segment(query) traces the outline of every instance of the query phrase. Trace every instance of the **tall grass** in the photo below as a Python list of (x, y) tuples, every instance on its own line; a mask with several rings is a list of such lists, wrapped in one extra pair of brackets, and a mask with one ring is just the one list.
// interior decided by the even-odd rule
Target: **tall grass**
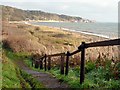
[(22, 88), (33, 89), (46, 88), (40, 83), (42, 82), (40, 82), (33, 77), (32, 75), (28, 74), (24, 71), (19, 68), (18, 67), (18, 66), (14, 64), (17, 60), (21, 60), (26, 59), (28, 60), (28, 57), (30, 60), (29, 54), (23, 53), (15, 53), (11, 51), (6, 49), (5, 51), (4, 49), (4, 53), (3, 56), (4, 54), (3, 65), (3, 75), (2, 73), (3, 79), (2, 88), (14, 88), (12, 89), (17, 88)]
[(14, 65), (7, 57), (3, 56), (3, 60), (2, 65), (3, 63), (2, 72), (3, 70), (2, 74), (3, 78), (2, 84), (2, 88), (22, 88), (21, 83), (20, 85), (20, 81), (17, 75), (16, 71), (16, 67)]

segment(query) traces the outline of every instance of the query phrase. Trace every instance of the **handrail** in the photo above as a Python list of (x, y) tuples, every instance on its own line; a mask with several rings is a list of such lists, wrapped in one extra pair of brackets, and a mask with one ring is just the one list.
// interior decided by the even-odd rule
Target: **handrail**
[[(85, 49), (92, 47), (108, 46), (119, 45), (120, 45), (120, 38), (118, 39), (109, 40), (101, 41), (97, 42), (89, 43), (82, 42), (82, 43), (78, 48), (77, 50), (70, 53), (68, 50), (67, 53), (63, 52), (65, 53), (60, 53), (49, 55), (44, 54), (46, 55), (44, 56), (43, 56), (39, 59), (43, 60), (44, 58), (45, 64), (45, 72), (46, 70), (46, 60), (47, 56), (49, 60), (48, 59), (49, 63), (48, 61), (49, 71), (50, 69), (50, 65), (51, 57), (60, 56), (61, 56), (61, 60), (62, 64), (61, 62), (61, 70), (63, 70), (62, 73), (64, 74), (64, 65), (63, 64), (64, 60), (62, 60), (63, 59), (65, 58), (62, 56), (66, 56), (66, 69), (65, 73), (67, 76), (68, 72), (69, 64), (68, 65), (69, 61), (69, 56), (71, 56), (80, 52), (81, 52), (81, 68), (80, 79), (80, 83), (81, 85), (84, 81), (84, 80), (85, 64), (84, 66), (85, 62)], [(42, 69), (42, 65), (41, 63), (41, 67)]]
[[(83, 48), (96, 47), (103, 46), (107, 46), (120, 45), (120, 39), (115, 39), (113, 40), (109, 40), (96, 42), (90, 43), (85, 43), (85, 47)], [(73, 52), (68, 55), (71, 56), (80, 52), (83, 47), (82, 44), (78, 47), (78, 50), (74, 51)], [(47, 55), (47, 57), (53, 57), (57, 56), (66, 55), (65, 51), (64, 53), (59, 53), (55, 54)], [(42, 57), (40, 58), (42, 58), (46, 57), (44, 56)]]
[(80, 52), (79, 48), (78, 50), (75, 51), (69, 54), (69, 56), (71, 56), (75, 54)]
[(120, 45), (120, 39), (115, 39), (113, 40), (109, 40), (97, 42), (85, 44), (86, 49), (87, 48), (92, 47), (104, 46), (107, 46)]

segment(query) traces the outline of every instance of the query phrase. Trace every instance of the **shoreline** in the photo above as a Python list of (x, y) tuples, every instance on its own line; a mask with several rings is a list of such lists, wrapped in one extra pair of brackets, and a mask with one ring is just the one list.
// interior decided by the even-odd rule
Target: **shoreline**
[(59, 29), (70, 32), (83, 34), (92, 36), (99, 37), (106, 39), (114, 39), (107, 36), (101, 34), (97, 34), (88, 32), (79, 31), (71, 29), (61, 27), (57, 27), (44, 25), (39, 25), (28, 22), (26, 22), (30, 25), (39, 26), (47, 26), (47, 27)]
[(60, 28), (67, 31), (69, 31), (76, 32), (77, 34), (77, 32), (82, 34), (95, 36), (107, 39), (113, 39), (109, 37), (104, 35), (98, 34), (87, 32), (79, 31), (70, 29), (64, 28)]

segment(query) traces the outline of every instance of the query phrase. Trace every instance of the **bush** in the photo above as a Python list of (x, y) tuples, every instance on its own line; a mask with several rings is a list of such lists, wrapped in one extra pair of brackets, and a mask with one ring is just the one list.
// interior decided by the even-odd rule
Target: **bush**
[(15, 52), (28, 52), (33, 53), (38, 52), (38, 49), (40, 54), (40, 50), (41, 52), (44, 48), (42, 44), (38, 43), (38, 42), (33, 40), (32, 42), (29, 38), (27, 38), (24, 36), (17, 36), (19, 37), (15, 36), (11, 36), (9, 37), (2, 42), (4, 42), (3, 47), (8, 48)]
[(95, 63), (91, 61), (88, 61), (85, 66), (85, 73), (87, 73), (96, 68), (95, 65)]
[(40, 30), (40, 27), (35, 27), (36, 32), (37, 31)]
[(2, 47), (7, 49), (11, 50), (11, 48), (8, 41), (7, 40), (3, 40), (2, 43), (3, 43)]
[(75, 67), (72, 69), (76, 76), (79, 77), (80, 75), (80, 67), (78, 66), (76, 67)]
[(23, 25), (17, 25), (18, 28), (25, 28), (25, 26)]
[(114, 72), (114, 76), (116, 79), (120, 79), (120, 62), (119, 62), (115, 65)]

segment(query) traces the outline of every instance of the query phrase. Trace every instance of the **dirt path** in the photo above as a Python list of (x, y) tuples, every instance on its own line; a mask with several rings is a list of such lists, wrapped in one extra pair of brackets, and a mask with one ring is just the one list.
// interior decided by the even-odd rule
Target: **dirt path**
[(68, 88), (68, 85), (67, 85), (63, 83), (59, 82), (59, 80), (58, 80), (50, 74), (42, 72), (40, 72), (32, 70), (24, 64), (22, 60), (19, 60), (19, 62), (18, 60), (16, 64), (23, 70), (29, 74), (30, 74), (43, 84), (46, 88)]

